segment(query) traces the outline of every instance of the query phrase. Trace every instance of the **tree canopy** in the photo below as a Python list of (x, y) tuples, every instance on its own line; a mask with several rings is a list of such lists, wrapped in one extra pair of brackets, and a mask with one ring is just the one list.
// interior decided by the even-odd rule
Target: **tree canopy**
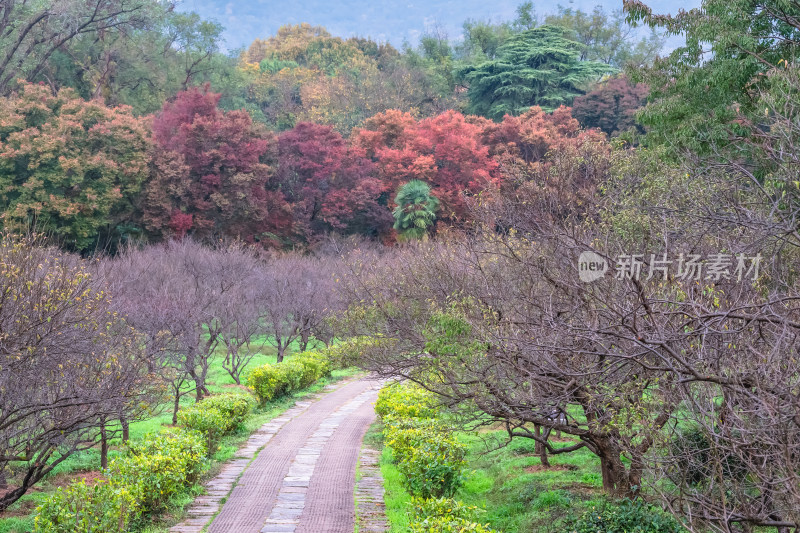
[(638, 73), (637, 80), (641, 80), (650, 86), (649, 105), (640, 113), (639, 120), (650, 129), (652, 143), (672, 145), (678, 153), (686, 149), (709, 152), (731, 144), (730, 140), (744, 134), (736, 119), (764, 114), (764, 109), (757, 106), (759, 92), (770, 90), (771, 71), (789, 68), (794, 64), (800, 39), (800, 7), (794, 2), (771, 0), (756, 3), (739, 0), (705, 0), (701, 9), (694, 9), (674, 16), (657, 14), (638, 0), (626, 0), (626, 10), (632, 20), (643, 21), (672, 35), (685, 36), (685, 44)]
[(612, 67), (596, 61), (580, 61), (581, 45), (567, 36), (566, 30), (553, 26), (543, 26), (522, 32), (512, 37), (497, 50), (497, 58), (474, 66), (465, 67), (460, 73), (469, 85), (469, 111), (495, 119), (501, 119), (505, 114), (518, 115), (534, 105), (550, 111), (562, 105), (569, 105), (576, 96), (584, 94), (589, 82), (598, 80), (602, 75), (613, 71)]
[(431, 194), (431, 189), (429, 185), (419, 180), (412, 180), (401, 187), (394, 200), (396, 205), (393, 214), (395, 220), (394, 228), (399, 231), (402, 237), (407, 238), (419, 239), (424, 237), (435, 222), (436, 215), (439, 205), (438, 199)]
[(146, 121), (135, 117), (129, 107), (108, 108), (99, 102), (82, 100), (73, 89), (64, 89), (53, 95), (47, 86), (23, 83), (15, 96), (0, 99), (0, 201), (2, 205), (4, 227), (20, 231), (32, 228), (53, 234), (69, 250), (84, 251), (138, 235), (141, 231), (134, 222), (137, 199), (148, 174), (150, 139)]

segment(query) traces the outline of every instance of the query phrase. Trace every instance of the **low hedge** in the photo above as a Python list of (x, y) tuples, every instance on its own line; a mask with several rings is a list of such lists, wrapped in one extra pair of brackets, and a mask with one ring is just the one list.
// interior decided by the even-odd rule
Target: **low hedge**
[(126, 487), (104, 481), (99, 482), (92, 486), (86, 484), (84, 479), (65, 487), (61, 487), (54, 493), (40, 504), (36, 511), (34, 522), (35, 531), (41, 533), (98, 533), (123, 532), (128, 530), (128, 526), (138, 513), (136, 498)]
[(450, 518), (437, 517), (409, 523), (408, 533), (497, 533), (497, 531), (490, 528), (488, 524), (482, 524), (461, 519), (455, 518)]
[[(436, 497), (448, 497), (453, 495), (463, 483), (463, 470), (466, 465), (464, 458), (466, 454), (466, 448), (454, 438), (452, 432), (424, 430), (401, 430), (409, 448), (404, 451), (402, 459), (397, 462), (397, 468), (403, 477), (404, 487), (413, 495), (425, 498)], [(397, 443), (398, 432), (390, 432), (388, 444)]]
[(420, 498), (414, 497), (411, 502), (412, 508), (410, 513), (409, 528), (409, 533), (497, 533), (487, 525), (489, 524), (482, 524), (478, 521), (479, 515), (486, 512), (475, 506), (468, 506), (456, 500), (449, 498)]
[(396, 383), (382, 389), (376, 404), (376, 410), (384, 422), (384, 442), (390, 447), (404, 486), (412, 495), (424, 498), (451, 497), (462, 484), (465, 464), (466, 447), (455, 438), (452, 431), (438, 418), (439, 413), (434, 396), (417, 385), (406, 383)]
[(226, 393), (208, 397), (193, 405), (178, 412), (178, 424), (192, 430), (198, 431), (204, 435), (206, 439), (207, 452), (210, 456), (215, 452), (222, 436), (232, 433), (245, 421), (255, 404), (255, 400), (248, 394), (232, 393)]
[(440, 413), (436, 400), (432, 393), (416, 385), (395, 383), (381, 389), (375, 408), (376, 413), (386, 422), (386, 418), (407, 420), (412, 419), (435, 419)]
[(199, 403), (205, 407), (217, 409), (230, 419), (231, 423), (233, 429), (244, 423), (250, 413), (255, 406), (256, 401), (250, 394), (234, 393), (225, 393), (207, 397)]
[(198, 481), (208, 465), (204, 458), (206, 451), (205, 445), (200, 434), (195, 431), (179, 428), (166, 428), (156, 433), (147, 434), (142, 440), (128, 445), (128, 455), (122, 458), (133, 456), (147, 456), (162, 455), (170, 457), (179, 457), (184, 465), (185, 479), (187, 484), (192, 484)]
[(207, 466), (205, 437), (196, 431), (180, 429), (169, 429), (145, 437), (141, 442), (131, 444), (127, 454), (112, 460), (105, 472), (105, 479), (92, 486), (87, 486), (84, 481), (75, 482), (66, 488), (60, 488), (37, 507), (35, 521), (35, 532), (40, 533), (103, 532), (107, 533), (128, 531), (128, 525), (140, 515), (162, 510), (172, 497), (184, 491), (198, 481), (200, 476)]
[(157, 434), (148, 436), (139, 443), (131, 444), (128, 454), (112, 461), (105, 473), (110, 482), (128, 488), (136, 499), (139, 508), (142, 512), (149, 513), (162, 510), (171, 498), (196, 483), (207, 466), (206, 456), (207, 452), (205, 438), (199, 432), (188, 430), (166, 430)]
[(265, 365), (252, 369), (246, 377), (246, 383), (251, 388), (262, 405), (269, 402), (311, 385), (323, 377), (329, 376), (331, 372), (331, 366), (329, 360), (321, 352), (307, 351), (290, 357), (282, 363)]
[(182, 409), (178, 412), (177, 420), (179, 425), (191, 430), (197, 431), (203, 435), (205, 439), (207, 454), (212, 455), (216, 451), (219, 441), (223, 435), (227, 433), (234, 427), (230, 419), (221, 410), (214, 408), (206, 408), (199, 403), (190, 407)]

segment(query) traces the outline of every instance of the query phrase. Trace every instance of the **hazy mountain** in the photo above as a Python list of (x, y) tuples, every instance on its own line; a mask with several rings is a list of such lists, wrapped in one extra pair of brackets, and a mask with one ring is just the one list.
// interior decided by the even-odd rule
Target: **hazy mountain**
[[(373, 0), (305, 0), (295, 1), (259, 0), (183, 0), (180, 9), (197, 12), (205, 18), (216, 20), (225, 27), (225, 44), (229, 50), (248, 45), (253, 39), (266, 37), (275, 33), (281, 25), (304, 22), (324, 26), (335, 35), (344, 37), (361, 36), (389, 42), (399, 47), (406, 41), (415, 44), (422, 33), (433, 27), (441, 28), (452, 38), (459, 38), (463, 21), (470, 18), (500, 21), (514, 19), (516, 6), (524, 0), (403, 0), (377, 2)], [(652, 0), (649, 4), (659, 12), (675, 13), (681, 8), (697, 7), (701, 0)], [(565, 0), (561, 5), (590, 11), (598, 4), (597, 0)], [(558, 2), (536, 5), (537, 14), (541, 16), (557, 11)], [(607, 11), (622, 8), (621, 0), (604, 0), (600, 2)]]

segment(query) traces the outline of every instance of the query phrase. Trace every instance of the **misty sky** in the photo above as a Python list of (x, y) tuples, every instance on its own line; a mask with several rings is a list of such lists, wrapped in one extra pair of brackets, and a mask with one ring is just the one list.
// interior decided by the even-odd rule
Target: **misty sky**
[[(524, 0), (406, 0), (378, 2), (373, 0), (314, 0), (290, 1), (262, 0), (182, 0), (179, 10), (195, 11), (205, 18), (215, 20), (224, 26), (225, 47), (230, 50), (246, 46), (256, 38), (263, 38), (274, 34), (281, 25), (304, 22), (324, 26), (333, 34), (341, 37), (360, 36), (388, 42), (399, 47), (406, 41), (415, 44), (425, 29), (438, 25), (454, 40), (461, 36), (461, 25), (465, 19), (479, 19), (497, 21), (514, 19), (516, 6)], [(682, 8), (687, 9), (699, 6), (700, 0), (652, 0), (648, 3), (659, 13), (674, 13)], [(561, 5), (590, 11), (599, 3), (608, 11), (622, 8), (621, 1), (564, 0)], [(556, 12), (558, 3), (536, 4), (536, 12), (540, 16)]]

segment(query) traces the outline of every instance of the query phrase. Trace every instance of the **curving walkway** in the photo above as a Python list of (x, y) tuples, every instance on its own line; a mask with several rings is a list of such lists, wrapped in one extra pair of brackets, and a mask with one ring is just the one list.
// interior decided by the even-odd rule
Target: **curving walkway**
[(188, 519), (171, 529), (172, 533), (198, 533), (207, 528), (208, 533), (353, 533), (355, 521), (355, 472), (360, 459), (361, 444), (366, 431), (375, 418), (373, 407), (381, 382), (364, 379), (335, 385), (305, 402), (299, 402), (281, 416), (264, 425), (212, 481), (207, 484), (207, 494), (198, 498), (188, 512)]

